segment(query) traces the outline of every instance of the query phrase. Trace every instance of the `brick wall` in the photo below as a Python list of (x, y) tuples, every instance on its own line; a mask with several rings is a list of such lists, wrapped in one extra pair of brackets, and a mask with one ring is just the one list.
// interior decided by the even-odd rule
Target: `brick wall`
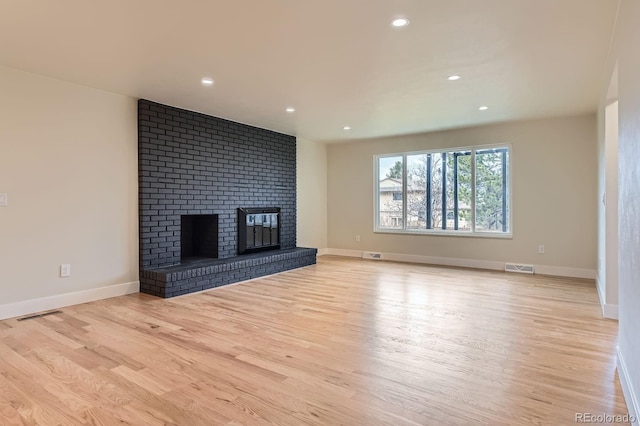
[(281, 249), (296, 248), (296, 141), (294, 137), (140, 99), (138, 106), (139, 140), (139, 174), (140, 258), (141, 270), (166, 267), (180, 263), (180, 228), (181, 214), (217, 214), (219, 219), (218, 257), (222, 259), (236, 256), (237, 207), (281, 207)]

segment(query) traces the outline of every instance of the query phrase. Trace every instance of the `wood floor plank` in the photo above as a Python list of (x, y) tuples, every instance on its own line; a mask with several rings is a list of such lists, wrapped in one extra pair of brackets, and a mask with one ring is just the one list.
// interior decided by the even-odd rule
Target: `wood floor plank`
[(594, 281), (342, 258), (323, 256), (317, 265), (205, 292), (164, 300), (140, 293), (61, 309), (62, 313), (20, 322), (15, 319), (0, 321), (0, 424), (33, 425), (270, 425), (553, 425), (574, 424), (576, 412), (626, 414), (627, 410), (615, 370), (616, 321), (602, 319)]

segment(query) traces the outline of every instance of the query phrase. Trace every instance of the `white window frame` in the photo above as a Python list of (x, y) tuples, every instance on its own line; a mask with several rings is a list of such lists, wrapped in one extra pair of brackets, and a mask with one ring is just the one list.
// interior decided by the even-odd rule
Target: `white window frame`
[[(512, 172), (513, 162), (513, 149), (511, 144), (493, 144), (483, 145), (445, 148), (374, 155), (373, 159), (374, 191), (374, 233), (389, 234), (432, 235), (440, 236), (473, 237), (507, 239), (513, 238), (514, 225), (513, 220), (513, 176)], [(471, 231), (448, 229), (406, 229), (407, 201), (407, 156), (415, 155), (436, 154), (444, 152), (466, 151), (471, 150), (471, 180), (473, 184), (471, 188)], [(476, 231), (475, 209), (476, 189), (476, 169), (475, 154), (477, 150), (507, 148), (509, 152), (509, 160), (507, 170), (507, 180), (509, 184), (507, 189), (508, 199), (508, 232), (494, 231)], [(380, 180), (379, 159), (389, 157), (401, 157), (403, 166), (402, 195), (402, 215), (403, 229), (380, 228), (380, 197), (379, 184)]]

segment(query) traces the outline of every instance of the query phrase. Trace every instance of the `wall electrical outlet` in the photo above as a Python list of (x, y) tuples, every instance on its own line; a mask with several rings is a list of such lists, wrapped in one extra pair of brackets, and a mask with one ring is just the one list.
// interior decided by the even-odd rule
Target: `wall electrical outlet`
[(0, 193), (0, 206), (8, 206), (8, 195), (5, 193)]
[(71, 274), (71, 268), (70, 264), (61, 264), (60, 267), (60, 277), (69, 277)]
[(544, 254), (545, 252), (545, 246), (543, 245), (539, 245), (538, 248), (538, 254)]
[(360, 235), (356, 235), (355, 237), (355, 241), (358, 242), (360, 242)]

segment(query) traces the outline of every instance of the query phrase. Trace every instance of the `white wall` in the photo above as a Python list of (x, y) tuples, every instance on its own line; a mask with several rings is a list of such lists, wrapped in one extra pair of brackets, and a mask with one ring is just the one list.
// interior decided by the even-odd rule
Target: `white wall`
[(311, 247), (318, 248), (321, 255), (327, 247), (327, 148), (325, 144), (297, 138), (297, 245), (303, 247)]
[[(640, 118), (640, 58), (637, 48), (640, 37), (640, 2), (633, 0), (621, 0), (613, 44), (613, 49), (609, 64), (609, 70), (613, 70), (617, 61), (618, 67), (618, 146), (619, 200), (618, 204), (619, 266), (618, 272), (619, 322), (618, 370), (628, 407), (632, 414), (640, 416), (640, 320)], [(607, 85), (603, 84), (602, 103), (606, 102)]]
[[(136, 101), (128, 97), (76, 85), (0, 66), (0, 193), (8, 193), (9, 206), (0, 208), (0, 318), (68, 304), (122, 292), (135, 290), (138, 278), (137, 191), (137, 140)], [(59, 266), (63, 263), (71, 263), (72, 275), (68, 278), (59, 278)], [(71, 299), (60, 296), (75, 293)], [(105, 291), (105, 287), (113, 287), (113, 292)]]
[[(330, 250), (377, 251), (385, 253), (396, 253), (442, 259), (463, 259), (481, 262), (461, 263), (483, 267), (503, 267), (505, 261), (537, 265), (537, 272), (595, 278), (597, 213), (595, 208), (597, 193), (596, 152), (597, 136), (595, 115), (579, 116), (501, 124), (400, 137), (381, 138), (348, 143), (329, 144), (328, 150), (328, 242)], [(513, 239), (505, 239), (423, 235), (382, 234), (373, 232), (373, 155), (379, 154), (461, 146), (484, 145), (497, 143), (512, 144)], [(537, 254), (538, 244), (545, 244), (545, 254)], [(355, 242), (355, 235), (361, 235), (361, 243)]]

